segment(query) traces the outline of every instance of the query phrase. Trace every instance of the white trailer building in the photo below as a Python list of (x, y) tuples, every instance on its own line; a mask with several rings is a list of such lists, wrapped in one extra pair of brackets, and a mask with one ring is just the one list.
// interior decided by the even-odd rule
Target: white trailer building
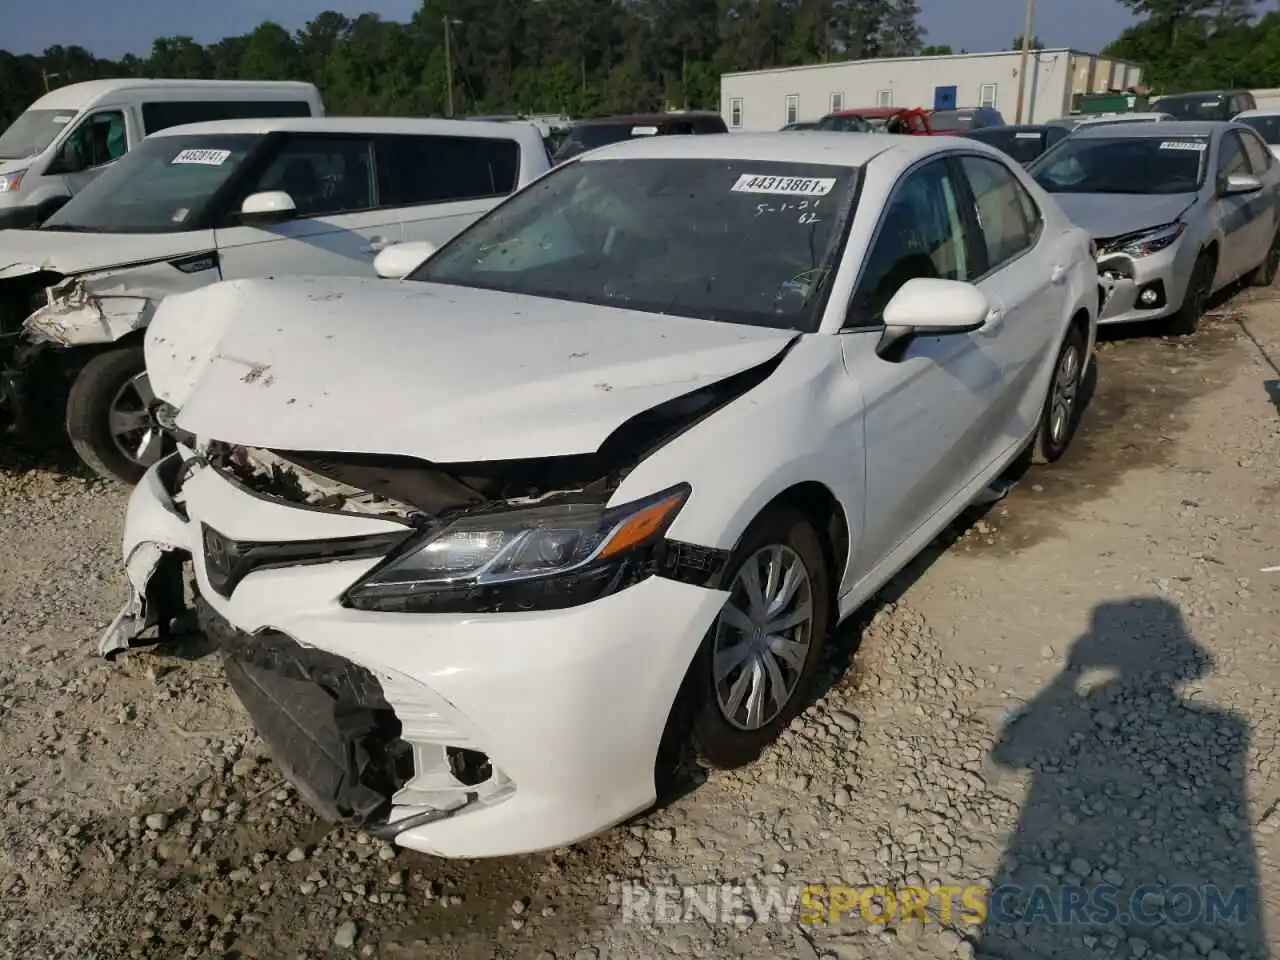
[[(837, 110), (881, 106), (949, 109), (988, 106), (998, 109), (1009, 124), (1016, 121), (1021, 52), (1002, 52), (848, 61), (727, 74), (721, 77), (721, 112), (731, 131), (772, 131), (794, 122), (811, 122)], [(1124, 90), (1141, 84), (1141, 71), (1135, 64), (1065, 49), (1030, 51), (1022, 123), (1044, 122), (1070, 113), (1077, 98), (1088, 93)]]

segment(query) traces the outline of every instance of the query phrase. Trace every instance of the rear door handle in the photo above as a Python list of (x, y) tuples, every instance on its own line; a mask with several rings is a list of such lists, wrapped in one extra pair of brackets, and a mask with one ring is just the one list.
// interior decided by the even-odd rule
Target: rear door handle
[(378, 236), (369, 237), (369, 243), (361, 249), (363, 253), (378, 253), (385, 249), (392, 244), (386, 237)]
[(1068, 271), (1066, 267), (1061, 265), (1054, 265), (1050, 279), (1053, 284), (1061, 284), (1065, 282), (1068, 276)]

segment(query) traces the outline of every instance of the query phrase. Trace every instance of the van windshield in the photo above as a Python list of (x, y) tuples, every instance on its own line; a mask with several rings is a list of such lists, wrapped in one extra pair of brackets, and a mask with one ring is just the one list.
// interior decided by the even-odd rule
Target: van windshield
[(87, 185), (43, 224), (42, 229), (102, 233), (171, 233), (203, 228), (212, 201), (263, 139), (260, 134), (229, 134), (223, 135), (164, 136), (147, 139)]
[(1230, 101), (1227, 96), (1211, 94), (1199, 94), (1160, 98), (1150, 105), (1151, 111), (1169, 114), (1178, 120), (1189, 121), (1225, 121), (1231, 118)]
[(63, 110), (26, 110), (0, 136), (0, 160), (22, 159), (40, 154), (49, 146), (67, 124), (78, 115), (75, 109)]

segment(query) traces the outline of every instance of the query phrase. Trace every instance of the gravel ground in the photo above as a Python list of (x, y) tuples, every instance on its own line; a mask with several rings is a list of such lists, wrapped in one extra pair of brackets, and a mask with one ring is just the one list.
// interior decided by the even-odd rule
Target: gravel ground
[[(695, 782), (660, 809), (573, 851), (481, 863), (434, 861), (316, 821), (273, 768), (201, 642), (101, 663), (95, 641), (123, 598), (118, 543), (127, 492), (64, 467), (4, 461), (0, 486), (0, 762), (0, 956), (37, 960), (143, 958), (438, 957), (860, 957), (1263, 958), (1278, 945), (1280, 794), (1277, 617), (1280, 577), (1258, 572), (1280, 562), (1280, 369), (1280, 304), (1271, 293), (1236, 296), (1190, 342), (1112, 338), (1100, 346), (1098, 385), (1076, 445), (1061, 465), (1027, 473), (1007, 499), (964, 522), (886, 590), (881, 603), (841, 630), (821, 697), (756, 767)], [(1243, 921), (1140, 922), (1120, 916), (1067, 925), (971, 918), (931, 900), (927, 922), (873, 922), (856, 910), (836, 923), (809, 924), (771, 912), (757, 893), (837, 884), (1015, 884), (1024, 889), (1114, 888), (1122, 905), (1142, 885), (1241, 888)], [(637, 885), (746, 885), (743, 910), (637, 910)]]

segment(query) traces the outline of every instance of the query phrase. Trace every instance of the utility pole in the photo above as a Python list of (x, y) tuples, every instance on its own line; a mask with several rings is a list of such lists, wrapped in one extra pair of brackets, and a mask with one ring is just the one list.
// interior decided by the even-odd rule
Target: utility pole
[(1017, 101), (1015, 123), (1019, 124), (1023, 123), (1023, 113), (1027, 82), (1027, 72), (1029, 55), (1034, 26), (1035, 0), (1027, 0), (1025, 20), (1022, 40)]
[(42, 67), (41, 72), (43, 83), (45, 93), (49, 93), (51, 89), (50, 83), (50, 79), (61, 75), (57, 72), (49, 73), (44, 69)]
[(454, 113), (453, 76), (451, 42), (450, 38), (451, 32), (451, 21), (446, 13), (442, 18), (444, 33), (444, 52), (446, 60), (447, 106), (447, 117), (452, 118)]

